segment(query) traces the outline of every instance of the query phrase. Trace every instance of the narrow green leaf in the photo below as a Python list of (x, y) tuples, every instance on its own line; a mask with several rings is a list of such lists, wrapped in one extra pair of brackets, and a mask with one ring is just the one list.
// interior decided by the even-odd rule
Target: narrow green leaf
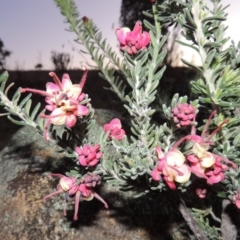
[(7, 118), (11, 121), (17, 125), (22, 125), (23, 126), (27, 124), (23, 121), (21, 120), (16, 120), (12, 118), (12, 117), (8, 115)]
[(29, 115), (30, 110), (32, 102), (32, 101), (33, 100), (29, 99), (24, 108), (25, 113), (28, 115)]
[(35, 107), (31, 114), (30, 118), (33, 120), (35, 119), (36, 115), (38, 112), (41, 106), (41, 105), (39, 102)]
[(194, 65), (187, 61), (182, 58), (181, 57), (181, 61), (187, 65), (187, 66), (191, 67), (196, 70), (202, 74), (203, 74), (203, 72), (201, 68)]
[(198, 52), (199, 52), (199, 49), (196, 47), (192, 45), (181, 41), (177, 39), (175, 41), (180, 44), (184, 46), (190, 47), (191, 48)]

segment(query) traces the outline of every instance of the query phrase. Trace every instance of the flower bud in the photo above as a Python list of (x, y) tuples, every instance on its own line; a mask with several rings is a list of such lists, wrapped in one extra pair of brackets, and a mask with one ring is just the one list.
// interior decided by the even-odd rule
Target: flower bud
[(184, 104), (178, 104), (177, 107), (174, 108), (173, 107), (171, 116), (173, 120), (178, 128), (184, 127), (190, 125), (192, 120), (195, 118), (196, 114), (195, 115), (195, 110), (194, 106), (191, 105), (187, 103), (182, 103)]
[(199, 188), (197, 188), (196, 191), (197, 196), (202, 199), (206, 197), (207, 191), (207, 189), (203, 188), (205, 189)]

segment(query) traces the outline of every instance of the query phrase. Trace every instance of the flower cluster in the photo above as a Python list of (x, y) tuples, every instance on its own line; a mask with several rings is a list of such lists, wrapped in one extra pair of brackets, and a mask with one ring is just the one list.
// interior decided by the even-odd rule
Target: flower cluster
[(92, 146), (88, 144), (87, 144), (82, 147), (76, 147), (76, 151), (78, 155), (78, 158), (80, 165), (85, 166), (95, 166), (99, 161), (99, 160), (102, 156), (102, 152), (100, 152), (100, 144), (98, 144), (94, 146)]
[(56, 83), (48, 82), (46, 85), (46, 91), (36, 90), (38, 89), (22, 88), (20, 92), (30, 92), (40, 94), (46, 97), (45, 100), (47, 104), (45, 108), (51, 112), (50, 115), (41, 114), (41, 117), (47, 119), (46, 123), (45, 128), (44, 136), (46, 140), (49, 140), (48, 133), (48, 128), (50, 124), (58, 125), (62, 125), (64, 124), (68, 127), (73, 127), (76, 123), (78, 118), (80, 118), (89, 114), (89, 109), (85, 106), (80, 103), (85, 97), (85, 94), (81, 92), (85, 84), (87, 73), (86, 68), (80, 84), (73, 84), (68, 74), (64, 74), (62, 78), (62, 83), (58, 78), (55, 73), (51, 72), (49, 74), (53, 79)]
[(182, 183), (184, 183), (188, 181), (191, 175), (190, 169), (189, 168), (187, 164), (185, 164), (185, 158), (183, 154), (178, 150), (177, 149), (173, 149), (168, 152), (164, 155), (160, 147), (156, 147), (156, 151), (158, 159), (158, 164), (156, 168), (152, 171), (152, 178), (157, 181), (161, 180), (161, 175), (163, 175), (163, 177), (167, 184), (171, 189), (176, 189), (176, 187), (175, 182)]
[(201, 178), (205, 178), (208, 184), (214, 184), (219, 182), (223, 180), (225, 176), (223, 172), (228, 170), (229, 168), (227, 165), (222, 163), (222, 161), (230, 165), (234, 168), (237, 168), (236, 164), (226, 158), (222, 156), (217, 155), (209, 151), (210, 147), (214, 145), (214, 142), (210, 139), (220, 130), (222, 126), (228, 122), (228, 120), (226, 120), (216, 129), (208, 136), (207, 133), (211, 118), (215, 115), (216, 111), (213, 111), (209, 118), (201, 135), (202, 136), (196, 135), (196, 130), (194, 126), (192, 128), (192, 135), (185, 137), (190, 139), (193, 143), (192, 154), (188, 155), (187, 158), (190, 163), (191, 167), (191, 171), (196, 175)]
[(139, 21), (137, 21), (133, 30), (132, 32), (129, 28), (123, 27), (125, 28), (117, 28), (115, 32), (120, 43), (120, 49), (125, 51), (129, 54), (132, 55), (136, 54), (141, 50), (146, 48), (150, 42), (150, 36), (148, 32), (144, 31), (142, 31), (142, 23)]
[[(156, 149), (158, 160), (158, 164), (156, 168), (152, 172), (152, 178), (159, 182), (161, 174), (166, 182), (171, 189), (177, 188), (174, 182), (183, 183), (188, 181), (190, 177), (190, 172), (194, 173), (198, 177), (206, 179), (208, 184), (214, 184), (219, 182), (223, 180), (225, 176), (223, 171), (227, 171), (229, 168), (228, 164), (234, 168), (238, 168), (236, 164), (226, 158), (222, 156), (217, 155), (209, 151), (210, 146), (214, 145), (214, 143), (211, 139), (221, 128), (225, 124), (229, 121), (228, 120), (224, 121), (214, 132), (207, 136), (208, 127), (212, 118), (216, 112), (214, 111), (210, 116), (205, 126), (201, 136), (196, 135), (196, 130), (195, 126), (192, 126), (191, 135), (188, 135), (180, 139), (172, 148), (168, 153), (164, 155), (160, 147), (157, 147)], [(192, 154), (190, 154), (186, 157), (187, 161), (186, 163), (185, 156), (176, 148), (185, 141), (191, 141), (193, 144), (192, 150)], [(223, 160), (226, 164), (222, 164)]]
[(194, 106), (191, 105), (187, 103), (182, 103), (184, 104), (177, 104), (177, 106), (176, 107), (172, 109), (172, 112), (171, 117), (172, 117), (174, 122), (175, 122), (177, 127), (179, 128), (184, 127), (190, 125), (192, 120), (195, 119), (196, 113), (195, 115), (195, 110)]
[(91, 174), (93, 173), (88, 173), (85, 177), (82, 182), (83, 183), (88, 187), (95, 187), (96, 185), (100, 185), (101, 183), (101, 179), (99, 175)]
[[(72, 219), (77, 220), (78, 216), (79, 202), (83, 200), (89, 201), (93, 199), (95, 197), (104, 204), (105, 208), (108, 208), (108, 204), (95, 192), (94, 192), (92, 188), (101, 183), (100, 178), (100, 176), (92, 174), (88, 174), (82, 179), (80, 183), (77, 183), (76, 179), (73, 177), (68, 177), (61, 174), (51, 174), (51, 176), (54, 176), (60, 178), (60, 181), (57, 187), (58, 190), (54, 192), (49, 194), (42, 199), (44, 201), (49, 198), (53, 196), (61, 193), (65, 193), (65, 195), (66, 203), (70, 201), (75, 200), (75, 205), (74, 218)], [(64, 216), (66, 216), (66, 210), (67, 204), (65, 204), (64, 206), (63, 213), (64, 211)]]
[(111, 119), (110, 123), (105, 124), (103, 128), (105, 132), (109, 132), (109, 138), (111, 139), (116, 138), (118, 140), (122, 140), (123, 138), (126, 134), (124, 130), (123, 131), (121, 123), (119, 119), (116, 118), (112, 120)]

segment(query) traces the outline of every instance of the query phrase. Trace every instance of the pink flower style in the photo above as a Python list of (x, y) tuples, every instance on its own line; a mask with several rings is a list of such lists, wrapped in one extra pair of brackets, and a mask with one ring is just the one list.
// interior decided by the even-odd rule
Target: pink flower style
[(194, 174), (201, 178), (205, 178), (208, 184), (214, 184), (219, 182), (224, 179), (224, 173), (222, 173), (230, 168), (226, 165), (221, 162), (223, 161), (230, 165), (234, 168), (237, 168), (237, 165), (233, 162), (222, 156), (213, 153), (208, 151), (210, 147), (214, 145), (214, 143), (211, 139), (221, 128), (225, 124), (229, 122), (226, 120), (219, 125), (209, 136), (207, 133), (210, 122), (216, 111), (213, 111), (208, 120), (201, 135), (202, 136), (196, 135), (196, 129), (194, 125), (192, 128), (191, 135), (188, 135), (179, 140), (175, 145), (179, 146), (182, 142), (188, 140), (193, 142), (192, 154), (188, 155), (187, 160), (189, 161), (191, 170)]
[(65, 193), (66, 202), (63, 209), (64, 216), (67, 216), (66, 212), (67, 202), (75, 200), (74, 220), (78, 220), (78, 216), (79, 202), (83, 200), (89, 201), (93, 199), (95, 197), (104, 204), (105, 208), (108, 208), (108, 204), (95, 192), (91, 188), (101, 183), (100, 178), (100, 176), (92, 174), (87, 174), (80, 184), (77, 183), (75, 178), (73, 177), (67, 177), (61, 174), (51, 174), (49, 175), (54, 176), (60, 178), (60, 181), (57, 187), (58, 190), (45, 196), (42, 200), (43, 201), (53, 196), (61, 193)]
[(129, 28), (123, 27), (125, 28), (117, 28), (115, 32), (120, 43), (120, 48), (121, 50), (125, 50), (128, 54), (133, 55), (138, 53), (140, 51), (138, 50), (146, 49), (146, 48), (150, 42), (150, 36), (148, 32), (144, 31), (142, 31), (142, 25), (141, 21), (137, 21), (133, 30), (132, 32)]
[(122, 140), (123, 138), (126, 134), (124, 130), (123, 131), (121, 123), (119, 119), (115, 118), (116, 119), (111, 120), (111, 122), (107, 124), (104, 125), (103, 128), (105, 132), (109, 132), (109, 137), (112, 138), (116, 138), (118, 140)]
[(155, 181), (159, 181), (161, 179), (161, 175), (163, 175), (163, 177), (170, 189), (176, 189), (176, 185), (175, 182), (181, 183), (185, 183), (186, 182), (190, 179), (191, 173), (189, 166), (185, 163), (185, 158), (183, 154), (178, 150), (177, 149), (173, 149), (168, 152), (165, 155), (162, 151), (160, 147), (156, 147), (156, 151), (158, 159), (158, 164), (156, 168), (152, 170), (152, 177)]
[(80, 165), (85, 166), (95, 166), (99, 161), (99, 160), (102, 156), (103, 155), (101, 151), (100, 153), (100, 144), (94, 145), (96, 146), (91, 146), (87, 144), (82, 147), (76, 147), (76, 151), (78, 155), (78, 158)]
[(22, 88), (20, 92), (30, 92), (40, 94), (46, 97), (45, 100), (47, 104), (45, 108), (51, 112), (50, 115), (41, 114), (40, 117), (48, 119), (45, 126), (44, 136), (46, 140), (49, 140), (48, 133), (49, 124), (60, 125), (66, 124), (67, 127), (72, 127), (76, 125), (77, 119), (89, 114), (89, 109), (85, 106), (81, 105), (80, 102), (85, 98), (85, 94), (82, 92), (86, 79), (87, 73), (87, 69), (84, 69), (84, 74), (79, 84), (73, 84), (68, 74), (64, 74), (62, 78), (62, 83), (58, 78), (55, 73), (51, 72), (49, 74), (53, 79), (55, 83), (48, 82), (46, 85), (46, 91), (42, 91), (37, 89), (26, 88)]
[(188, 126), (190, 125), (192, 120), (194, 120), (196, 116), (195, 111), (195, 107), (187, 103), (182, 103), (184, 104), (178, 104), (174, 109), (173, 107), (171, 116), (172, 117), (174, 122), (175, 122), (177, 127), (179, 128), (183, 127)]

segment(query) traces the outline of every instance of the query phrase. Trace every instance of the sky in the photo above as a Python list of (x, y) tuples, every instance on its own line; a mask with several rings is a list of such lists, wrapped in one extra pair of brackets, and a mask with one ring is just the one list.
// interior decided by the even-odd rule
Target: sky
[[(76, 37), (74, 33), (66, 31), (68, 24), (64, 23), (64, 18), (61, 14), (59, 8), (57, 8), (53, 0), (1, 0), (0, 29), (0, 38), (4, 43), (6, 49), (12, 51), (12, 55), (7, 60), (7, 65), (8, 69), (22, 69), (20, 70), (34, 69), (34, 67), (38, 62), (42, 63), (45, 69), (52, 69), (54, 66), (51, 61), (51, 51), (70, 53), (73, 57), (73, 60), (69, 67), (74, 68), (81, 67), (82, 56), (77, 53), (79, 45), (73, 41)], [(91, 19), (93, 19), (96, 25), (102, 30), (103, 36), (107, 38), (109, 43), (114, 47), (116, 47), (117, 43), (114, 31), (115, 28), (119, 27), (119, 23), (121, 0), (76, 0), (77, 6), (81, 16), (86, 16)], [(72, 50), (73, 47), (75, 51)]]
[[(12, 51), (11, 55), (7, 60), (7, 69), (12, 70), (26, 70), (33, 69), (37, 63), (43, 64), (44, 69), (53, 70), (54, 66), (51, 61), (51, 51), (70, 53), (72, 58), (69, 68), (81, 68), (84, 59), (78, 52), (80, 46), (73, 41), (76, 37), (74, 33), (66, 31), (68, 24), (64, 23), (64, 18), (61, 14), (59, 9), (55, 5), (54, 0), (1, 0), (0, 29), (0, 37), (3, 41), (6, 49)], [(86, 16), (92, 19), (102, 32), (104, 36), (113, 47), (117, 50), (117, 41), (114, 33), (114, 29), (120, 26), (119, 18), (120, 14), (121, 0), (75, 0), (81, 16)], [(231, 5), (227, 10), (229, 17), (226, 23), (229, 27), (226, 35), (230, 35), (233, 40), (237, 42), (240, 40), (239, 31), (240, 16), (239, 12), (240, 6), (240, 1), (236, 0), (222, 0), (223, 5)]]

